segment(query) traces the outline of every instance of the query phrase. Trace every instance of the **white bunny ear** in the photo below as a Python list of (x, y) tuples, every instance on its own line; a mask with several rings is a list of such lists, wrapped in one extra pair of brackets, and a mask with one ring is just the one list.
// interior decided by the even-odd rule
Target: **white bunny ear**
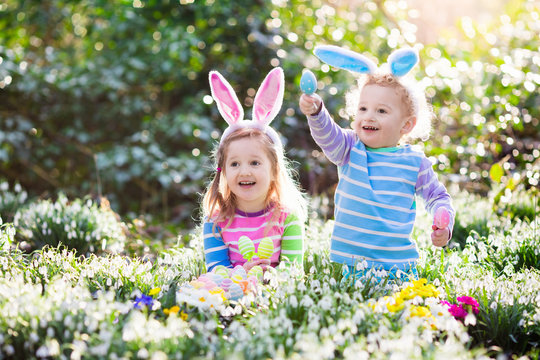
[(264, 126), (268, 125), (275, 117), (281, 108), (284, 92), (284, 76), (283, 71), (279, 66), (270, 71), (258, 89), (254, 100), (253, 113), (253, 121), (254, 121)]
[(218, 71), (211, 71), (209, 74), (209, 80), (212, 96), (216, 102), (219, 112), (229, 125), (232, 125), (244, 119), (244, 111), (234, 91), (231, 86), (223, 76)]
[(387, 61), (390, 67), (390, 70), (392, 74), (399, 77), (405, 75), (418, 63), (419, 59), (418, 53), (415, 49), (411, 48), (406, 48), (402, 49), (396, 50), (390, 54)]
[(361, 73), (373, 73), (377, 68), (376, 64), (366, 57), (356, 52), (332, 45), (321, 45), (314, 48), (314, 53), (319, 59), (332, 66), (354, 72)]

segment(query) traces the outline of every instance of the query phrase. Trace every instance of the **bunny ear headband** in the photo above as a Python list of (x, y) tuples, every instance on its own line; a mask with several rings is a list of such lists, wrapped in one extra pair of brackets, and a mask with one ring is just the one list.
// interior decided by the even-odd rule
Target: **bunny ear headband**
[(212, 96), (216, 103), (219, 111), (221, 115), (229, 125), (221, 137), (220, 143), (234, 131), (243, 128), (249, 128), (258, 129), (267, 134), (275, 145), (282, 147), (280, 138), (276, 131), (269, 126), (281, 108), (284, 92), (284, 76), (283, 71), (279, 66), (269, 72), (257, 91), (254, 101), (252, 120), (245, 120), (243, 108), (231, 86), (223, 76), (218, 71), (211, 71), (209, 74), (209, 80)]
[[(321, 45), (314, 48), (314, 53), (319, 59), (332, 66), (353, 72), (369, 74), (375, 73), (378, 69), (375, 63), (363, 55), (337, 46), (329, 45)], [(412, 48), (405, 48), (393, 51), (387, 59), (390, 69), (390, 73), (396, 77), (400, 77), (405, 75), (418, 63), (419, 59), (417, 51)]]

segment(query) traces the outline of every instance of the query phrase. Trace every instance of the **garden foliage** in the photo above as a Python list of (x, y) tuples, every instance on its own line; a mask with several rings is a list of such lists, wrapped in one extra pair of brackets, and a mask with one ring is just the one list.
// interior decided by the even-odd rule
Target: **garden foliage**
[[(211, 358), (316, 358), (385, 359), (390, 358), (427, 359), (451, 358), (468, 359), (505, 358), (512, 355), (521, 359), (537, 359), (540, 340), (540, 253), (537, 246), (540, 216), (531, 221), (512, 221), (505, 217), (489, 217), (487, 234), (481, 236), (473, 231), (463, 244), (444, 249), (434, 248), (429, 240), (430, 217), (420, 212), (414, 236), (420, 252), (419, 280), (390, 283), (384, 280), (380, 282), (368, 275), (358, 279), (342, 279), (342, 266), (329, 262), (329, 233), (332, 223), (313, 218), (308, 226), (304, 266), (305, 274), (295, 267), (266, 272), (264, 284), (238, 301), (221, 300), (211, 292), (182, 290), (205, 272), (202, 240), (198, 234), (193, 236), (189, 247), (175, 247), (158, 252), (154, 261), (117, 255), (83, 257), (63, 246), (44, 248), (31, 254), (20, 253), (14, 246), (3, 249), (0, 258), (0, 357), (9, 359), (24, 358), (116, 358), (189, 359), (194, 357)], [(456, 211), (467, 212), (461, 206), (473, 202), (487, 213), (491, 211), (491, 202), (465, 196)], [(0, 240), (6, 231), (5, 225), (0, 228)]]
[[(196, 214), (198, 196), (211, 172), (208, 155), (224, 126), (209, 96), (207, 73), (215, 68), (231, 80), (248, 112), (254, 98), (253, 79), (260, 79), (274, 66), (284, 67), (287, 85), (284, 105), (275, 126), (283, 136), (289, 155), (298, 162), (301, 184), (311, 195), (332, 194), (336, 171), (312, 141), (304, 118), (297, 109), (298, 83), (303, 68), (310, 68), (318, 77), (319, 92), (338, 122), (347, 127), (343, 93), (355, 82), (350, 73), (328, 68), (311, 55), (316, 44), (336, 44), (369, 54), (375, 62), (383, 62), (394, 48), (416, 44), (416, 30), (404, 1), (361, 1), (350, 3), (296, 0), (284, 1), (187, 1), (126, 0), (73, 2), (64, 0), (24, 1), (6, 0), (0, 6), (0, 170), (11, 184), (20, 182), (32, 196), (65, 192), (72, 197), (88, 194), (106, 196), (118, 212), (153, 213), (189, 227)], [(458, 25), (460, 32), (423, 46), (416, 76), (426, 86), (436, 116), (434, 136), (424, 146), (445, 179), (471, 191), (486, 194), (493, 179), (511, 191), (520, 184), (530, 188), (538, 185), (540, 84), (538, 43), (540, 18), (537, 1), (515, 0), (508, 3), (504, 14), (489, 24), (477, 24), (465, 17)], [(331, 206), (322, 215), (331, 215)], [(504, 188), (500, 198), (504, 202)]]

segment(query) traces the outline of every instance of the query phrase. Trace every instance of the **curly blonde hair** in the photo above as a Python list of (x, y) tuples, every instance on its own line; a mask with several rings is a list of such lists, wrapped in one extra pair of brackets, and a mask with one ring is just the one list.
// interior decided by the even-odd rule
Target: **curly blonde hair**
[(362, 74), (358, 80), (357, 86), (346, 94), (346, 111), (349, 116), (355, 117), (361, 92), (364, 86), (369, 85), (378, 85), (395, 89), (401, 97), (408, 116), (416, 116), (416, 124), (412, 131), (402, 137), (401, 142), (406, 143), (418, 138), (424, 141), (428, 139), (431, 132), (433, 113), (431, 106), (428, 104), (425, 93), (418, 83), (413, 80), (401, 77), (397, 77), (388, 73), (376, 73), (372, 74)]

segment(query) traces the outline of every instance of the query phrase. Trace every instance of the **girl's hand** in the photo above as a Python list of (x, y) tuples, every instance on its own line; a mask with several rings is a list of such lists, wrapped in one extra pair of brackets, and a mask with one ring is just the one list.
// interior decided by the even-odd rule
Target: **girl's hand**
[(316, 94), (309, 95), (303, 94), (300, 98), (299, 102), (299, 106), (302, 113), (307, 116), (313, 115), (317, 115), (320, 111), (322, 107), (322, 100), (320, 96)]
[(244, 263), (243, 266), (247, 273), (251, 268), (258, 265), (261, 266), (263, 270), (267, 270), (265, 269), (270, 266), (271, 262), (270, 263), (270, 259), (257, 259)]
[(431, 239), (434, 246), (441, 247), (446, 246), (450, 239), (450, 231), (447, 227), (440, 229), (433, 225), (433, 231), (431, 234)]

